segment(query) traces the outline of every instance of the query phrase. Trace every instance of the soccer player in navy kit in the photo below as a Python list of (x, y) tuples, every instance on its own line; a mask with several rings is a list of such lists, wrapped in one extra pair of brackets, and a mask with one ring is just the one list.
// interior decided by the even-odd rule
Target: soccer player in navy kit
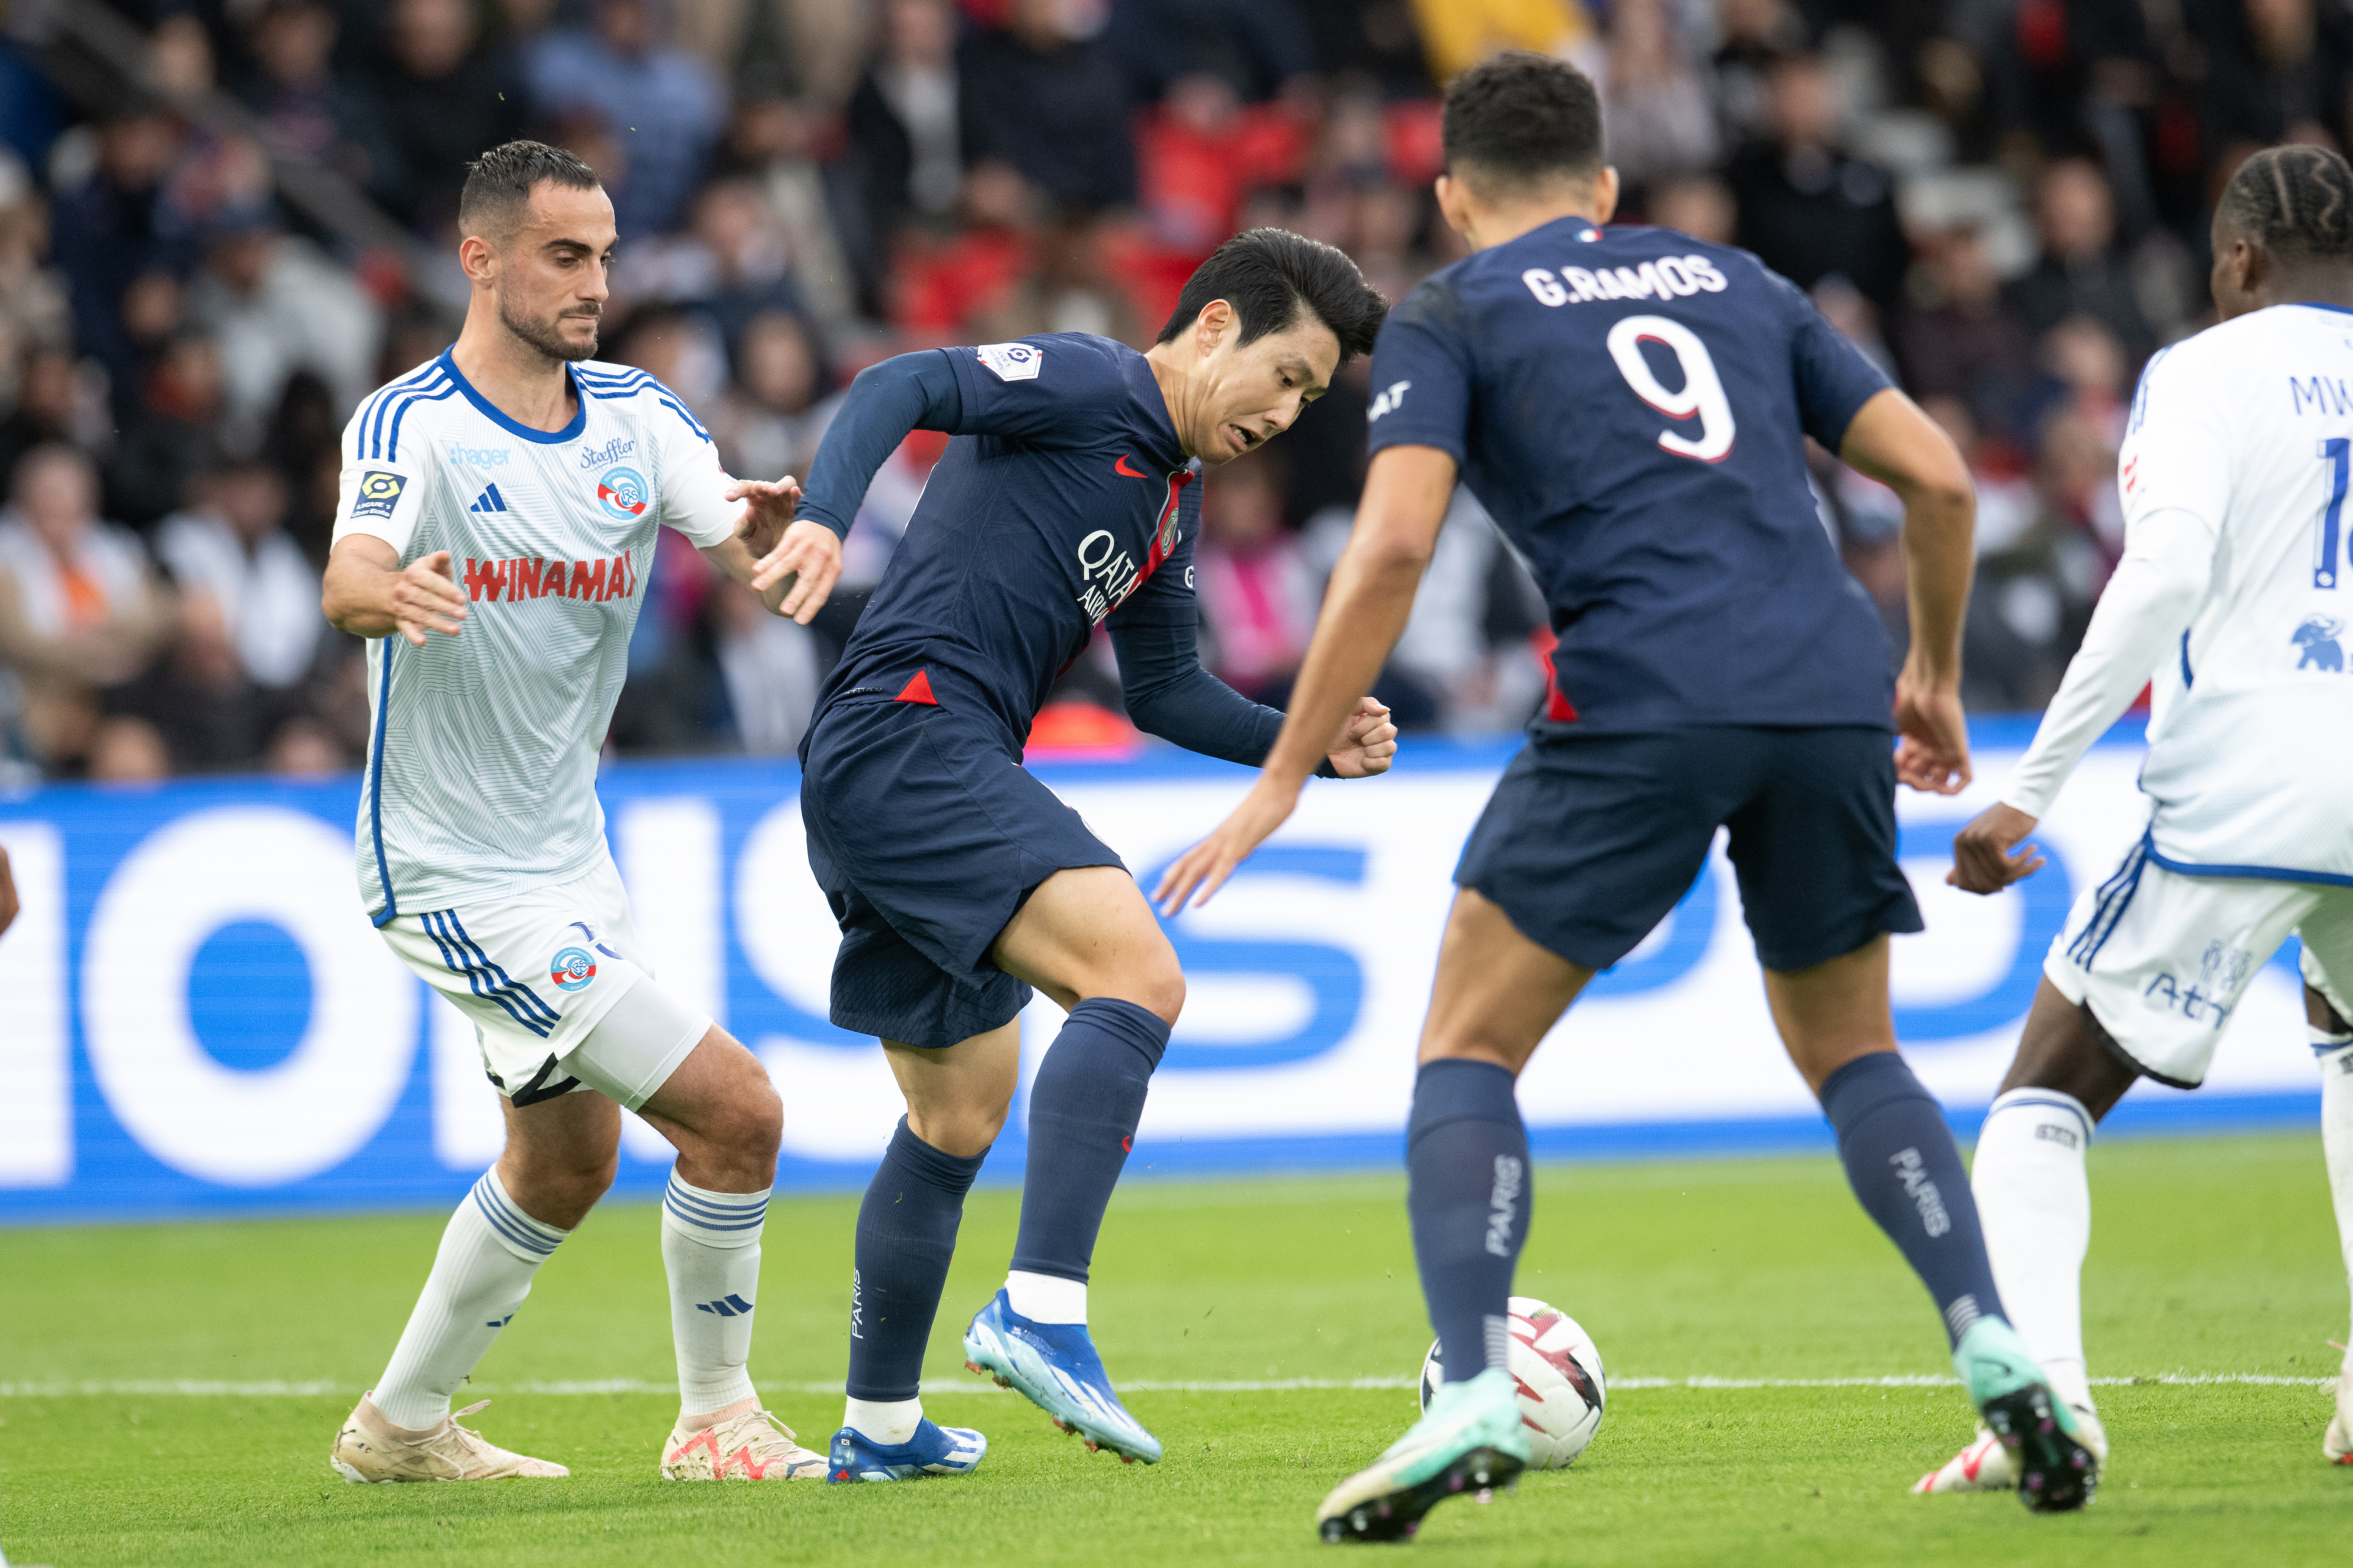
[[(1136, 725), (1197, 752), (1256, 765), (1282, 727), (1282, 715), (1235, 694), (1199, 665), (1192, 576), (1202, 465), (1227, 463), (1286, 428), (1347, 357), (1368, 351), (1386, 307), (1341, 252), (1282, 230), (1260, 229), (1231, 239), (1196, 272), (1149, 353), (1075, 332), (898, 356), (859, 375), (813, 463), (799, 515), (845, 532), (878, 466), (915, 427), (953, 433), (902, 543), (827, 684), (801, 752), (810, 863), (845, 932), (833, 978), (832, 1021), (881, 1037), (909, 1106), (869, 1191), (858, 1223), (848, 1407), (829, 1458), (833, 1481), (889, 1480), (969, 1470), (986, 1452), (981, 1436), (923, 1419), (918, 1377), (966, 1193), (1008, 1110), (1019, 1068), (1018, 1015), (1036, 985), (1071, 1014), (1033, 1080), (1020, 1230), (1005, 1289), (974, 1318), (964, 1341), (967, 1361), (1033, 1400), (1092, 1447), (1153, 1463), (1162, 1447), (1119, 1403), (1086, 1332), (1085, 1295), (1092, 1248), (1185, 990), (1172, 948), (1121, 860), (1020, 764), (1031, 720), (1057, 677), (1107, 625)], [(1385, 708), (1366, 699), (1333, 721), (1313, 772), (1358, 777), (1386, 770), (1396, 745)]]
[[(1417, 1260), (1448, 1375), (1421, 1421), (1372, 1466), (1335, 1489), (1317, 1515), (1326, 1541), (1396, 1539), (1444, 1497), (1511, 1480), (1528, 1454), (1507, 1352), (1507, 1296), (1528, 1220), (1527, 1142), (1513, 1095), (1516, 1075), (1588, 979), (1623, 957), (1686, 891), (1724, 826), (1778, 1029), (1834, 1129), (1854, 1192), (1924, 1280), (1943, 1314), (1963, 1386), (2016, 1456), (2031, 1507), (2080, 1507), (2095, 1476), (2091, 1456), (2001, 1312), (1962, 1163), (1939, 1107), (1896, 1054), (1887, 992), (1887, 933), (1922, 928), (1895, 853), (1894, 784), (1954, 794), (1969, 777), (1958, 687), (1960, 629), (1972, 566), (1973, 492), (1952, 446), (1787, 283), (1747, 254), (1662, 229), (1603, 229), (1617, 199), (1591, 82), (1563, 63), (1525, 53), (1497, 57), (1458, 78), (1446, 98), (1440, 209), (1475, 254), (1426, 280), (1388, 319), (1375, 353), (1368, 485), (1278, 742), (1251, 794), (1218, 831), (1174, 864), (1155, 895), (1171, 913), (1197, 890), (1205, 898), (1292, 810), (1315, 745), (1369, 685), (1401, 629), (1459, 475), (1529, 560), (1559, 635), (1549, 700), (1464, 847), (1421, 1047), (1407, 1147)], [(1897, 490), (1904, 501), (1913, 648), (1891, 690), (1884, 633), (1819, 522), (1803, 467), (1806, 435)]]

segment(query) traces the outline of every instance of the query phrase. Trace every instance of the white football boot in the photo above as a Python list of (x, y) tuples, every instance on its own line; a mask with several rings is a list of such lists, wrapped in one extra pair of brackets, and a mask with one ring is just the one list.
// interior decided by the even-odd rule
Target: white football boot
[(2335, 1414), (2325, 1434), (2323, 1447), (2324, 1455), (2332, 1464), (2353, 1465), (2353, 1365), (2348, 1365), (2340, 1372), (2335, 1392)]
[[(1978, 1491), (2010, 1491), (2017, 1489), (2017, 1476), (2008, 1450), (1989, 1429), (1980, 1425), (1970, 1443), (1940, 1468), (1923, 1476), (1910, 1489), (1915, 1495)], [(2107, 1463), (2109, 1450), (2103, 1425), (2091, 1405), (2072, 1401), (2066, 1402), (2084, 1441), (2104, 1470)]]
[(331, 1467), (346, 1481), (356, 1484), (483, 1480), (528, 1478), (563, 1478), (570, 1473), (563, 1465), (502, 1450), (457, 1422), (486, 1407), (487, 1399), (453, 1413), (432, 1431), (416, 1438), (404, 1435), (389, 1423), (365, 1394), (336, 1436), (330, 1457)]
[(663, 1446), (660, 1473), (664, 1479), (689, 1480), (746, 1480), (826, 1479), (827, 1457), (797, 1445), (795, 1432), (768, 1412), (754, 1408), (691, 1435), (675, 1428)]
[(1317, 1513), (1318, 1532), (1326, 1543), (1398, 1541), (1412, 1538), (1425, 1514), (1439, 1502), (1467, 1493), (1484, 1500), (1493, 1489), (1512, 1489), (1530, 1457), (1531, 1447), (1514, 1377), (1506, 1370), (1491, 1368), (1466, 1381), (1441, 1384), (1421, 1418), (1370, 1467), (1342, 1481), (1324, 1500)]

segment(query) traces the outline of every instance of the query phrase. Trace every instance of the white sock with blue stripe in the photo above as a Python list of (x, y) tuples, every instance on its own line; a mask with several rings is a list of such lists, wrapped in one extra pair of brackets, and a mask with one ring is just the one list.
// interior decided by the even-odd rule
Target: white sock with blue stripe
[(761, 1237), (770, 1189), (746, 1194), (707, 1192), (681, 1179), (673, 1171), (664, 1194), (660, 1245), (669, 1279), (681, 1403), (681, 1431), (692, 1432), (709, 1425), (711, 1415), (756, 1394), (746, 1370), (758, 1285)]
[(452, 1394), (471, 1372), (527, 1296), (536, 1269), (571, 1232), (535, 1221), (514, 1205), (494, 1170), (485, 1173), (458, 1207), (445, 1231), (431, 1271), (387, 1367), (371, 1394), (376, 1408), (396, 1426), (415, 1432), (437, 1428), (450, 1411)]
[(2006, 1315), (2037, 1361), (2053, 1392), (2073, 1405), (2092, 1406), (2081, 1320), (2081, 1271), (2088, 1247), (2092, 1216), (2085, 1161), (2094, 1124), (2086, 1109), (2072, 1097), (2054, 1089), (2030, 1088), (2010, 1091), (1995, 1100), (1978, 1137), (1971, 1180), (1987, 1252)]

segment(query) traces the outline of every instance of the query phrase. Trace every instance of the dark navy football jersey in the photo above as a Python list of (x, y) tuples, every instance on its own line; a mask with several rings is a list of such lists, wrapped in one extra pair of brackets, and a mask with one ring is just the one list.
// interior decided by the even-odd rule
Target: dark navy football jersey
[(948, 447), (934, 469), (907, 531), (826, 688), (823, 701), (862, 690), (897, 697), (920, 670), (931, 698), (949, 709), (1001, 719), (1018, 747), (1058, 675), (1085, 650), (1095, 626), (1194, 626), (1197, 613), (1190, 568), (1199, 517), (1198, 464), (1185, 456), (1147, 360), (1121, 343), (1092, 335), (1059, 332), (1008, 343), (938, 350), (953, 365), (962, 405)]
[(1854, 413), (1889, 383), (1788, 283), (1747, 253), (1654, 227), (1601, 229), (1572, 216), (1471, 257), (1430, 277), (1388, 316), (1374, 354), (1370, 447), (1433, 446), (1457, 458), (1464, 480), (1529, 562), (1558, 637), (1550, 717), (1596, 731), (1633, 731), (1691, 724), (1893, 725), (1888, 641), (1877, 613), (1827, 536), (1808, 484), (1802, 436), (1835, 452)]

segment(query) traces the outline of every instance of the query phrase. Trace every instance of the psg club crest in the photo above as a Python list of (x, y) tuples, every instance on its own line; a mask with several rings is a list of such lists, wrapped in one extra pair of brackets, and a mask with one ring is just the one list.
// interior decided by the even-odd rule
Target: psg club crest
[(574, 946), (565, 948), (556, 952), (550, 964), (550, 979), (561, 990), (573, 993), (584, 989), (593, 982), (597, 971), (596, 960), (586, 949)]
[(608, 469), (599, 479), (596, 492), (598, 500), (609, 517), (617, 521), (636, 521), (647, 509), (649, 499), (647, 484), (641, 475), (633, 468), (624, 466)]

